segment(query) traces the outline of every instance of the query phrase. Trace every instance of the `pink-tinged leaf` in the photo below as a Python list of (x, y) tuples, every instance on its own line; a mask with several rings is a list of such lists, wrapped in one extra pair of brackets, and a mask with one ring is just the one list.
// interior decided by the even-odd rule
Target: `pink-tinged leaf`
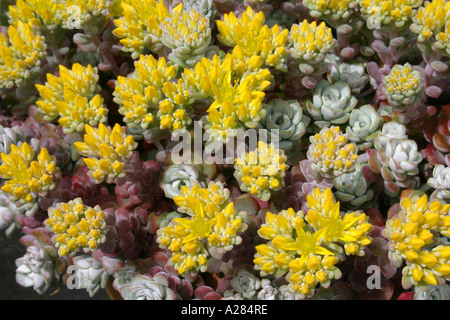
[(388, 220), (393, 218), (396, 215), (402, 210), (400, 205), (401, 204), (397, 203), (392, 206), (391, 207), (388, 211), (387, 218)]
[[(380, 173), (380, 163), (377, 157), (377, 150), (375, 149), (368, 149), (367, 148), (366, 153), (368, 156), (368, 161), (370, 170), (371, 170), (375, 173)], [(364, 171), (363, 172), (364, 174)]]
[(382, 237), (382, 232), (384, 227), (382, 226), (383, 227), (377, 226), (375, 225), (370, 233), (371, 238)]
[(308, 89), (314, 89), (317, 84), (317, 80), (312, 77), (308, 76), (304, 76), (306, 77), (303, 77), (301, 83)]
[(248, 215), (255, 215), (258, 213), (260, 206), (267, 206), (268, 208), (268, 202), (266, 201), (262, 201), (259, 199), (253, 197), (249, 194), (247, 193), (240, 196), (234, 200), (234, 207), (236, 212), (242, 211), (246, 211)]
[(340, 53), (342, 57), (347, 58), (352, 58), (358, 51), (351, 47), (347, 47), (343, 49), (342, 49)]
[(202, 286), (197, 288), (196, 288), (194, 292), (194, 297), (197, 299), (203, 300), (207, 294), (214, 292), (215, 292), (214, 289), (208, 286)]
[(378, 257), (386, 255), (387, 251), (387, 241), (384, 239), (380, 237), (377, 237), (372, 240), (372, 241), (368, 246), (368, 247), (373, 254)]
[(192, 285), (190, 282), (184, 279), (182, 279), (181, 282), (181, 286), (179, 290), (178, 289), (178, 293), (183, 300), (189, 300), (192, 296), (194, 292)]
[(444, 91), (440, 88), (436, 86), (429, 86), (425, 91), (426, 95), (432, 98), (433, 98), (437, 99), (442, 93)]
[(409, 291), (411, 292), (405, 292), (400, 294), (397, 300), (414, 300), (414, 296), (415, 292), (413, 291)]
[(114, 240), (110, 240), (112, 241), (107, 241), (99, 246), (99, 248), (104, 254), (109, 255), (114, 255), (118, 250), (117, 246), (115, 245), (118, 243)]
[(252, 198), (256, 201), (260, 208), (268, 208), (270, 204), (269, 201), (263, 201), (260, 199), (256, 197), (251, 196), (253, 197)]
[(367, 71), (370, 76), (375, 79), (377, 83), (381, 83), (383, 78), (379, 70), (379, 68), (376, 62), (372, 61), (368, 61), (366, 65)]
[(123, 256), (127, 259), (133, 260), (137, 258), (142, 248), (140, 244), (138, 243), (132, 243), (131, 246), (125, 248), (127, 248), (128, 249), (123, 249), (122, 247), (122, 252)]
[(390, 54), (389, 50), (386, 46), (383, 41), (379, 40), (375, 40), (371, 45), (371, 46), (375, 51), (381, 55), (385, 56), (389, 56)]
[(227, 276), (225, 277), (220, 279), (217, 286), (216, 292), (222, 295), (227, 290), (231, 289), (231, 280), (235, 277), (233, 276)]
[(388, 256), (386, 255), (384, 256), (379, 257), (379, 264), (381, 272), (387, 279), (389, 279), (395, 276), (398, 271), (398, 270), (390, 261)]

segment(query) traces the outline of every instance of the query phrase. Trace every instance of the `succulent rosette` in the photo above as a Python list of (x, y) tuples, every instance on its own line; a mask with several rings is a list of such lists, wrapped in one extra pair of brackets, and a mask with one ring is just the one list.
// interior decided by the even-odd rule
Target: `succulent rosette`
[(432, 197), (434, 197), (445, 200), (450, 198), (450, 168), (443, 165), (436, 165), (433, 170), (433, 176), (428, 179), (427, 184), (436, 190), (433, 192)]
[(193, 165), (174, 165), (167, 167), (162, 176), (160, 184), (162, 189), (163, 189), (166, 197), (171, 198), (178, 196), (182, 186), (186, 186), (190, 188), (197, 184), (197, 185), (204, 186), (204, 182), (200, 182), (201, 178), (198, 169)]
[(307, 126), (309, 122), (309, 118), (305, 116), (299, 102), (294, 100), (287, 100), (275, 99), (268, 102), (266, 109), (266, 114), (260, 122), (260, 128), (267, 130), (267, 137), (271, 139), (277, 139), (280, 148), (284, 150), (288, 150), (294, 147), (294, 144), (299, 142), (301, 137), (305, 134)]
[(381, 174), (384, 180), (385, 191), (392, 195), (398, 194), (402, 188), (417, 188), (420, 182), (419, 173), (419, 164), (423, 159), (416, 142), (408, 139), (404, 140), (394, 139), (389, 139), (385, 148), (376, 149), (376, 155), (371, 155), (373, 161), (370, 161), (371, 168), (376, 172)]
[(348, 84), (351, 89), (352, 94), (356, 96), (360, 95), (364, 90), (368, 84), (370, 80), (370, 76), (366, 73), (366, 67), (364, 62), (360, 62), (350, 63), (341, 62), (337, 56), (333, 55), (328, 55), (325, 60), (330, 63), (330, 69), (327, 74), (327, 78), (329, 82), (344, 82)]
[(332, 125), (341, 125), (346, 124), (350, 117), (350, 113), (355, 107), (357, 103), (357, 99), (352, 94), (349, 85), (343, 82), (330, 83), (324, 79), (315, 87), (312, 100), (307, 100), (304, 104), (304, 108), (308, 115), (310, 115), (315, 125), (320, 128), (326, 127)]
[(370, 105), (364, 105), (358, 108), (353, 109), (350, 115), (349, 122), (346, 131), (350, 141), (355, 142), (359, 150), (364, 150), (372, 147), (374, 139), (378, 136), (378, 132), (383, 124), (383, 121), (374, 108)]
[(363, 173), (362, 165), (356, 165), (355, 172), (347, 173), (337, 177), (333, 180), (336, 191), (335, 196), (343, 205), (347, 205), (353, 208), (361, 208), (365, 204), (369, 205), (374, 196), (374, 192), (371, 188), (369, 183)]

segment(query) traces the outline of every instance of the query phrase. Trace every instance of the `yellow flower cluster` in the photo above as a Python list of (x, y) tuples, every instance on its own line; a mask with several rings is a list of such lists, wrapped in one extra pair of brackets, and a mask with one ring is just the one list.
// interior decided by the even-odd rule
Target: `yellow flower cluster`
[(445, 24), (445, 27), (442, 32), (438, 33), (435, 38), (436, 38), (436, 42), (434, 43), (434, 47), (442, 52), (448, 57), (450, 57), (450, 20), (449, 18)]
[(21, 86), (30, 76), (32, 72), (40, 72), (39, 68), (41, 61), (46, 55), (46, 49), (45, 38), (41, 35), (36, 26), (34, 21), (24, 22), (19, 20), (8, 27), (8, 37), (0, 32), (0, 88), (11, 88), (15, 86)]
[(124, 121), (129, 128), (141, 127), (145, 130), (154, 123), (157, 123), (155, 119), (159, 104), (163, 97), (163, 87), (165, 83), (170, 81), (175, 78), (177, 71), (176, 67), (166, 63), (164, 56), (157, 60), (151, 55), (145, 56), (141, 54), (139, 61), (135, 61), (135, 71), (126, 77), (119, 76), (113, 93), (115, 102), (120, 106), (119, 111), (124, 117)]
[[(234, 57), (235, 50), (232, 54), (228, 54), (222, 59), (214, 55), (212, 59), (203, 58), (195, 65), (194, 69), (185, 69), (182, 75), (186, 87), (194, 98), (205, 98), (213, 101), (208, 110), (208, 114), (206, 127), (211, 135), (212, 139), (222, 140), (226, 141), (231, 136), (235, 135), (235, 129), (241, 127), (255, 128), (262, 117), (264, 116), (263, 101), (265, 95), (264, 91), (270, 84), (271, 75), (269, 70), (258, 68), (262, 65), (260, 57), (255, 56), (249, 60), (247, 65), (240, 64), (238, 58)], [(250, 69), (256, 70), (253, 72), (246, 72)]]
[(185, 129), (192, 121), (190, 114), (186, 111), (190, 103), (192, 103), (191, 94), (186, 87), (182, 78), (179, 78), (177, 82), (165, 82), (162, 88), (162, 91), (167, 99), (160, 101), (158, 115), (160, 119), (160, 128), (163, 129), (173, 129), (171, 130)]
[(224, 185), (220, 182), (214, 182), (210, 181), (207, 188), (202, 188), (198, 185), (194, 185), (191, 189), (186, 186), (181, 186), (181, 195), (177, 196), (173, 199), (175, 203), (178, 207), (177, 211), (181, 213), (185, 213), (192, 216), (194, 213), (190, 209), (188, 205), (189, 199), (195, 198), (200, 200), (201, 204), (203, 207), (207, 216), (213, 217), (215, 213), (224, 210), (226, 205), (230, 202), (230, 191), (224, 187)]
[[(113, 32), (116, 36), (120, 38), (120, 42), (123, 46), (122, 51), (130, 52), (133, 59), (138, 58), (143, 52), (145, 48), (158, 54), (164, 47), (161, 42), (162, 30), (160, 25), (165, 19), (169, 17), (169, 13), (167, 8), (164, 4), (162, 0), (158, 1), (154, 0), (130, 0), (129, 3), (122, 2), (123, 16), (113, 21), (117, 27)], [(173, 10), (181, 11), (182, 6), (178, 6)]]
[(400, 267), (406, 260), (406, 265), (403, 270), (403, 275), (402, 284), (406, 289), (412, 286), (425, 287), (432, 285), (442, 284), (446, 281), (450, 281), (450, 246), (440, 244), (435, 239), (438, 233), (446, 237), (450, 236), (450, 204), (441, 203), (439, 200), (429, 201), (426, 195), (419, 196), (413, 193), (408, 197), (402, 198), (400, 202), (400, 212), (386, 222), (386, 227), (382, 234), (389, 240), (388, 247), (390, 260), (396, 267)]
[(383, 92), (387, 97), (389, 103), (393, 106), (397, 106), (401, 105), (404, 106), (413, 105), (417, 100), (421, 98), (421, 95), (424, 89), (424, 85), (420, 71), (413, 70), (410, 64), (406, 63), (405, 65), (395, 65), (389, 74), (383, 78), (384, 87)]
[(14, 6), (9, 6), (9, 15), (11, 19), (15, 22), (19, 20), (25, 23), (29, 21), (39, 24), (39, 19), (42, 20), (42, 23), (47, 26), (52, 25), (59, 25), (62, 23), (61, 18), (62, 12), (64, 9), (64, 3), (61, 1), (55, 2), (52, 0), (17, 0)]
[[(348, 212), (343, 216), (340, 215), (340, 203), (335, 201), (331, 189), (326, 189), (323, 193), (316, 187), (307, 197), (307, 202), (309, 209), (307, 216), (305, 218), (309, 225), (316, 230), (327, 228), (325, 235), (325, 240), (334, 243), (341, 243), (346, 254), (362, 256), (365, 255), (363, 249), (372, 241), (368, 234), (372, 229), (371, 224), (367, 222), (368, 218), (364, 213), (356, 212)], [(341, 251), (341, 247), (330, 244), (328, 246), (336, 251)]]
[(290, 47), (289, 51), (292, 57), (302, 64), (312, 65), (312, 66), (323, 62), (325, 56), (335, 45), (336, 41), (333, 37), (331, 28), (326, 26), (325, 22), (321, 22), (319, 25), (314, 21), (310, 23), (305, 19), (301, 24), (293, 24), (289, 33), (288, 39)]
[[(208, 258), (211, 254), (216, 257), (228, 251), (232, 250), (233, 246), (241, 244), (242, 239), (238, 234), (246, 230), (245, 213), (235, 211), (233, 202), (229, 201), (228, 194), (213, 194), (217, 191), (223, 190), (222, 185), (210, 184), (208, 189), (195, 187), (191, 190), (182, 189), (183, 195), (174, 199), (178, 203), (184, 206), (181, 211), (189, 213), (189, 218), (174, 218), (168, 226), (157, 231), (157, 241), (161, 247), (169, 249), (172, 253), (167, 265), (173, 265), (179, 274), (193, 274), (206, 271)], [(215, 203), (206, 203), (210, 198)]]
[(47, 75), (47, 81), (45, 85), (36, 84), (42, 99), (36, 102), (36, 103), (45, 114), (43, 119), (52, 120), (59, 116), (59, 123), (62, 127), (65, 133), (83, 132), (85, 123), (95, 126), (99, 123), (106, 122), (107, 120), (108, 109), (104, 107), (103, 99), (99, 93), (101, 87), (97, 84), (99, 77), (97, 73), (97, 68), (93, 68), (89, 65), (85, 68), (80, 63), (75, 63), (70, 70), (62, 65), (59, 65), (59, 77), (49, 73)]
[(66, 203), (57, 203), (56, 206), (48, 209), (49, 218), (45, 222), (50, 231), (56, 234), (51, 238), (58, 249), (58, 253), (61, 257), (73, 255), (82, 248), (85, 253), (95, 251), (101, 243), (105, 242), (106, 226), (105, 219), (106, 215), (98, 205), (93, 208), (83, 204), (81, 198), (77, 198)]
[(34, 160), (35, 156), (35, 152), (29, 144), (25, 142), (19, 147), (13, 144), (11, 146), (11, 151), (9, 155), (2, 153), (1, 158), (3, 163), (0, 167), (0, 177), (7, 180), (0, 190), (12, 194), (19, 203), (23, 202), (28, 203), (35, 201), (38, 196), (44, 197), (56, 187), (56, 176), (60, 170), (56, 166), (56, 160), (54, 156), (50, 156), (46, 148), (42, 148), (36, 160)]
[(324, 128), (318, 133), (310, 137), (310, 141), (311, 143), (307, 152), (307, 157), (312, 163), (312, 167), (324, 177), (327, 178), (334, 178), (348, 172), (354, 171), (354, 165), (358, 157), (357, 153), (358, 149), (354, 143), (347, 144), (347, 136), (341, 132), (339, 126), (333, 126), (329, 128)]
[(378, 29), (382, 26), (401, 28), (409, 25), (411, 18), (415, 16), (418, 8), (423, 4), (423, 0), (361, 0), (360, 3), (362, 16), (366, 19), (368, 27), (371, 29)]
[(414, 71), (409, 63), (407, 63), (403, 66), (397, 64), (397, 68), (394, 67), (388, 75), (383, 78), (387, 91), (391, 94), (397, 94), (406, 96), (410, 96), (414, 94), (424, 84), (422, 84), (420, 72)]
[(286, 163), (287, 157), (282, 149), (276, 149), (272, 144), (268, 145), (262, 141), (258, 141), (258, 145), (257, 149), (248, 153), (243, 153), (239, 158), (235, 159), (235, 171), (234, 175), (240, 184), (240, 189), (245, 192), (248, 192), (264, 201), (270, 200), (272, 190), (278, 190), (284, 186), (284, 179), (285, 171), (289, 168)]
[(353, 254), (364, 255), (363, 248), (370, 243), (371, 239), (368, 235), (373, 227), (367, 222), (368, 218), (364, 213), (354, 212), (341, 216), (339, 210), (339, 202), (336, 203), (330, 188), (323, 192), (316, 188), (307, 198), (307, 202), (310, 209), (305, 217), (302, 211), (296, 212), (291, 208), (282, 211), (276, 215), (269, 212), (266, 215), (266, 221), (258, 231), (259, 235), (269, 242), (256, 246), (255, 262), (255, 270), (260, 270), (261, 276), (272, 275), (279, 277), (286, 275), (286, 279), (289, 283), (288, 288), (299, 294), (302, 299), (313, 295), (318, 284), (326, 288), (330, 285), (330, 281), (341, 277), (341, 272), (335, 265), (340, 261), (333, 251), (342, 251), (337, 243), (344, 244), (347, 254)]
[(108, 183), (112, 183), (116, 177), (121, 177), (125, 175), (124, 168), (127, 160), (132, 156), (132, 152), (137, 146), (132, 135), (127, 136), (124, 128), (117, 124), (111, 129), (100, 123), (98, 129), (85, 124), (85, 129), (84, 142), (75, 142), (74, 145), (82, 156), (86, 157), (83, 161), (90, 170), (88, 174), (98, 183), (105, 181)]
[(328, 23), (332, 23), (333, 26), (338, 26), (349, 20), (357, 9), (359, 5), (359, 0), (305, 0), (302, 4), (307, 8), (312, 17), (324, 20), (327, 20)]
[(244, 62), (256, 55), (262, 59), (264, 65), (282, 69), (285, 63), (287, 40), (289, 30), (283, 29), (276, 24), (271, 28), (264, 24), (265, 17), (263, 12), (255, 13), (249, 5), (244, 13), (243, 12), (240, 18), (236, 17), (233, 12), (224, 15), (223, 21), (217, 20), (217, 25), (219, 32), (218, 38), (220, 42), (230, 47), (239, 47), (243, 54)]
[(192, 9), (188, 13), (173, 10), (168, 18), (161, 23), (162, 33), (161, 41), (164, 45), (172, 50), (168, 58), (179, 66), (189, 68), (194, 66), (204, 55), (211, 41), (211, 29), (209, 23), (209, 19), (204, 14), (199, 13)]
[(440, 40), (444, 40), (444, 34), (448, 34), (447, 30), (450, 19), (450, 2), (443, 0), (434, 0), (430, 2), (426, 1), (424, 5), (420, 7), (416, 14), (413, 18), (413, 22), (410, 28), (414, 33), (418, 34), (418, 41), (422, 42), (428, 39), (432, 39), (433, 35), (437, 40), (438, 34)]

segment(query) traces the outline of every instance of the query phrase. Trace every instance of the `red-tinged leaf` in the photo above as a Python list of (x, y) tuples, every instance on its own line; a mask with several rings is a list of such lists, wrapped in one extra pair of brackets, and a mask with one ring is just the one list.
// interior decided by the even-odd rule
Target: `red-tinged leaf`
[(387, 242), (384, 238), (378, 237), (377, 237), (372, 240), (372, 241), (368, 246), (368, 247), (373, 254), (378, 257), (386, 255), (388, 250), (387, 247)]
[(439, 152), (432, 144), (428, 144), (425, 150), (426, 152), (426, 157), (429, 162), (435, 165), (442, 164), (446, 163), (445, 162), (445, 159), (442, 153)]
[(399, 295), (398, 299), (396, 300), (414, 300), (414, 296), (415, 292), (413, 291), (409, 291), (411, 292), (405, 292)]
[(450, 152), (450, 148), (449, 135), (445, 136), (439, 133), (438, 133), (433, 136), (433, 143), (436, 148), (437, 149), (442, 152), (447, 153), (445, 152)]
[(357, 271), (353, 271), (350, 275), (349, 279), (351, 284), (356, 293), (361, 293), (367, 290), (367, 281), (368, 275), (364, 273), (361, 273)]
[(401, 211), (401, 207), (399, 203), (396, 203), (388, 210), (387, 217), (388, 220), (391, 219)]
[(382, 237), (382, 234), (383, 226), (377, 226), (375, 225), (373, 229), (370, 233), (371, 238)]
[(384, 219), (379, 209), (377, 208), (366, 208), (368, 209), (364, 209), (364, 213), (369, 217), (369, 223), (375, 226), (380, 226), (384, 225)]
[(214, 289), (208, 286), (202, 286), (197, 288), (196, 288), (194, 292), (194, 296), (196, 299), (203, 300), (207, 294), (214, 292), (215, 292)]

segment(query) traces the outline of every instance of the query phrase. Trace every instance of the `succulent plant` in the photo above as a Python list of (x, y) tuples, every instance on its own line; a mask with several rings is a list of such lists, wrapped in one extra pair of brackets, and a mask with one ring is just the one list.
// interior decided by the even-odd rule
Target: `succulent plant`
[(160, 173), (160, 165), (155, 161), (151, 160), (143, 161), (140, 159), (138, 154), (134, 154), (129, 162), (130, 167), (125, 177), (116, 179), (115, 193), (117, 198), (117, 202), (120, 207), (132, 208), (138, 206), (145, 208), (149, 208), (162, 197), (163, 193), (159, 185)]
[(381, 117), (377, 113), (375, 109), (370, 105), (364, 105), (356, 109), (353, 109), (350, 115), (349, 122), (346, 131), (349, 141), (355, 142), (359, 150), (365, 150), (373, 146), (373, 140), (377, 137), (379, 129), (382, 127), (383, 121)]
[(169, 287), (169, 282), (167, 278), (163, 275), (155, 275), (154, 277), (150, 277), (145, 275), (137, 274), (130, 283), (120, 287), (120, 293), (124, 300), (175, 300), (179, 297)]
[(102, 264), (89, 255), (81, 255), (73, 258), (73, 264), (75, 271), (75, 276), (77, 280), (78, 289), (85, 288), (91, 298), (97, 293), (100, 288), (105, 289), (109, 276)]
[(106, 254), (111, 255), (121, 255), (127, 259), (135, 259), (142, 253), (146, 252), (151, 243), (152, 238), (147, 229), (148, 217), (149, 215), (146, 209), (139, 207), (134, 208), (133, 210), (122, 207), (117, 209), (109, 208), (104, 211), (107, 213), (107, 225), (112, 227), (109, 232), (108, 240), (99, 248)]
[(279, 292), (277, 288), (274, 284), (272, 284), (270, 280), (266, 279), (262, 279), (260, 284), (261, 288), (261, 289), (258, 293), (257, 299), (260, 300), (276, 300), (277, 296)]
[(358, 149), (354, 143), (347, 143), (347, 136), (341, 132), (339, 127), (332, 126), (331, 128), (324, 128), (318, 133), (310, 137), (310, 141), (311, 143), (306, 154), (308, 159), (312, 162), (312, 167), (325, 178), (334, 178), (343, 174), (354, 171), (354, 165), (358, 157), (357, 153)]
[(343, 82), (331, 83), (323, 79), (315, 88), (313, 92), (313, 96), (312, 100), (307, 100), (303, 106), (305, 110), (311, 116), (314, 123), (317, 127), (322, 128), (332, 125), (341, 125), (346, 124), (350, 117), (350, 113), (357, 103), (357, 99), (352, 95), (350, 86)]
[(374, 191), (371, 189), (368, 181), (364, 175), (362, 165), (358, 164), (353, 172), (341, 175), (333, 180), (334, 186), (337, 190), (335, 194), (336, 198), (340, 201), (343, 206), (348, 206), (355, 209), (359, 209), (362, 208), (362, 205), (370, 205), (370, 201), (374, 195)]
[(383, 86), (383, 91), (390, 105), (399, 108), (403, 108), (412, 107), (416, 104), (422, 102), (424, 90), (424, 85), (422, 82), (422, 77), (419, 71), (413, 70), (410, 64), (406, 63), (404, 66), (400, 65), (395, 65), (389, 74), (383, 78), (384, 88)]
[(261, 288), (261, 280), (253, 273), (248, 270), (244, 269), (240, 269), (231, 281), (231, 285), (235, 292), (242, 296), (246, 299), (256, 299), (258, 295), (258, 292)]
[(19, 126), (15, 126), (11, 128), (6, 127), (6, 128), (0, 125), (0, 154), (3, 153), (9, 154), (11, 151), (11, 144), (13, 144), (17, 145), (23, 138), (23, 133)]
[(419, 172), (419, 164), (423, 159), (416, 142), (408, 139), (404, 140), (394, 139), (390, 138), (387, 142), (386, 147), (378, 149), (373, 153), (374, 149), (367, 150), (370, 158), (369, 163), (371, 170), (382, 175), (384, 182), (385, 191), (391, 195), (398, 195), (401, 188), (415, 188), (419, 185), (420, 181), (418, 174)]
[(406, 133), (406, 127), (402, 124), (395, 121), (384, 123), (382, 129), (378, 133), (374, 140), (374, 147), (377, 149), (381, 149), (386, 148), (387, 142), (388, 144), (389, 139), (406, 140), (408, 137)]
[(426, 288), (427, 289), (422, 289), (418, 287), (415, 287), (414, 300), (450, 300), (450, 285), (446, 284), (439, 284), (434, 286), (432, 285)]
[(436, 190), (432, 193), (432, 198), (437, 198), (445, 200), (450, 198), (450, 167), (446, 167), (443, 165), (436, 165), (433, 170), (433, 176), (427, 180), (427, 184)]
[(286, 175), (286, 187), (275, 193), (273, 199), (273, 204), (279, 208), (285, 210), (290, 207), (297, 211), (300, 210), (307, 211), (306, 197), (313, 189), (317, 188), (324, 189), (333, 187), (333, 179), (325, 178), (316, 171), (309, 160), (301, 160), (299, 163), (292, 167), (291, 171), (288, 171)]
[(114, 279), (112, 285), (115, 290), (119, 292), (121, 287), (130, 283), (137, 274), (137, 268), (132, 262), (126, 264), (116, 271), (114, 272), (113, 277)]
[(425, 150), (427, 160), (434, 165), (443, 164), (450, 166), (450, 105), (445, 105), (440, 110), (438, 115), (425, 122), (423, 129), (425, 137), (429, 143)]
[(191, 189), (194, 185), (205, 186), (205, 183), (198, 180), (201, 180), (200, 175), (198, 169), (194, 165), (186, 164), (180, 164), (178, 165), (172, 165), (167, 167), (162, 175), (160, 183), (161, 187), (164, 191), (166, 197), (173, 199), (174, 197), (178, 196), (182, 186), (186, 186)]
[(181, 67), (186, 68), (192, 68), (205, 54), (208, 49), (211, 39), (210, 17), (208, 17), (203, 13), (192, 9), (188, 12), (180, 12), (173, 10), (169, 17), (165, 20), (161, 22), (162, 35), (161, 36), (161, 42), (173, 51), (169, 55), (170, 60)]
[(361, 62), (349, 63), (341, 62), (337, 56), (333, 55), (328, 55), (325, 60), (330, 63), (330, 69), (327, 75), (327, 78), (330, 83), (339, 82), (344, 82), (348, 84), (351, 90), (351, 93), (356, 96), (360, 95), (364, 90), (369, 82), (370, 78), (366, 71), (365, 63)]
[(62, 269), (65, 266), (63, 262), (58, 256), (56, 247), (51, 243), (50, 236), (43, 228), (37, 228), (21, 238), (21, 243), (27, 245), (27, 250), (24, 256), (15, 261), (17, 267), (16, 272), (16, 280), (19, 285), (26, 287), (32, 287), (37, 293), (42, 294), (48, 290), (51, 285), (59, 281)]
[[(275, 99), (268, 102), (266, 110), (266, 114), (263, 119), (261, 119), (259, 127), (268, 130), (267, 136), (272, 142), (272, 138), (278, 139), (279, 144), (279, 148), (286, 150), (293, 148), (304, 134), (306, 132), (306, 128), (309, 122), (309, 118), (303, 115), (303, 111), (298, 101), (294, 100), (289, 100)], [(278, 135), (272, 131), (274, 130), (278, 130)]]
[(211, 0), (199, 0), (201, 1), (193, 0), (187, 0), (183, 1), (183, 10), (187, 12), (194, 10), (199, 13), (204, 15), (205, 17), (209, 18), (210, 24), (210, 26), (213, 26), (216, 17), (217, 11), (215, 7), (215, 1)]

